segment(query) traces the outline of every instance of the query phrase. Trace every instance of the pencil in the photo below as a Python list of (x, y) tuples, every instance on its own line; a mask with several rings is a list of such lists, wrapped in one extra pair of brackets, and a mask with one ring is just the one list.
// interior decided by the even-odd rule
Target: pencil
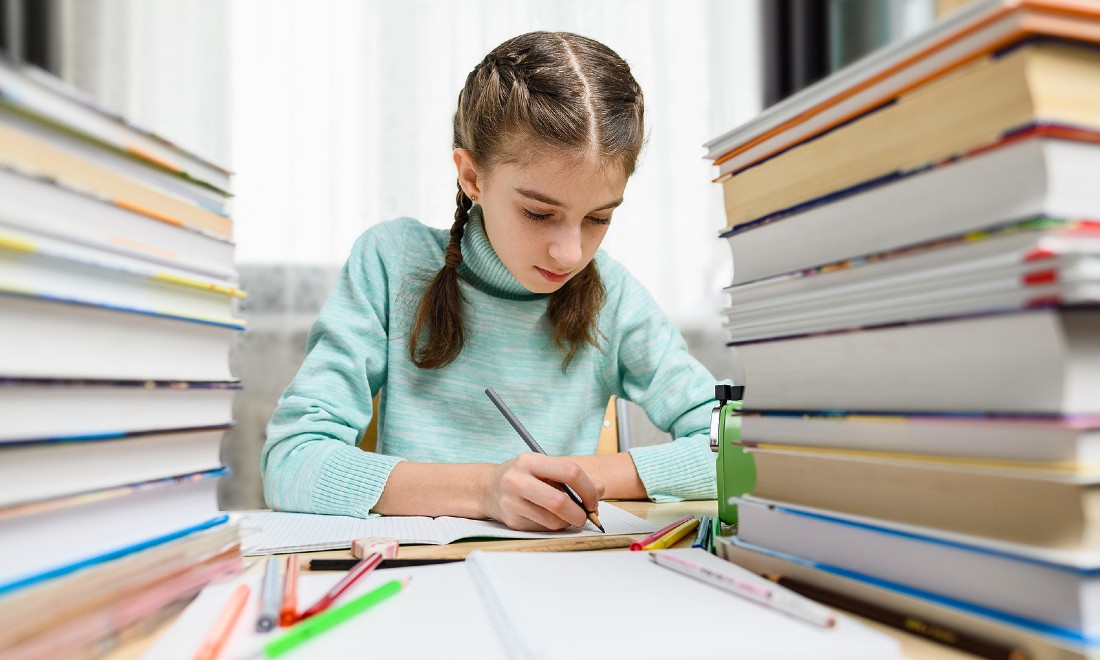
[(693, 530), (699, 523), (699, 519), (691, 518), (664, 536), (647, 545), (642, 548), (643, 551), (666, 549), (673, 545)]
[[(689, 576), (745, 598), (821, 627), (832, 627), (837, 622), (834, 613), (827, 608), (805, 597), (784, 589), (773, 588), (757, 582), (760, 578), (748, 571), (731, 563), (721, 571), (708, 568), (678, 556), (660, 553), (651, 553), (650, 558), (659, 565)], [(738, 573), (743, 573), (745, 577), (738, 577)]]
[(795, 592), (823, 603), (925, 638), (938, 643), (985, 658), (1009, 660), (1022, 660), (1030, 656), (1025, 648), (971, 634), (952, 625), (926, 619), (917, 615), (900, 611), (869, 601), (795, 579), (776, 575), (768, 575), (768, 579)]
[[(546, 453), (526, 428), (497, 394), (493, 388), (489, 387), (484, 392), (533, 452), (546, 455)], [(601, 532), (606, 532), (595, 511), (588, 511), (585, 507), (583, 501), (575, 491), (567, 484), (561, 484), (564, 491), (574, 503), (581, 507), (586, 513), (587, 519), (593, 523)]]
[(236, 589), (220, 613), (200, 646), (194, 655), (192, 660), (212, 660), (217, 657), (230, 635), (246, 604), (251, 592), (249, 585), (241, 584)]
[(647, 545), (654, 542), (674, 529), (687, 522), (693, 516), (689, 515), (685, 516), (661, 528), (640, 540), (632, 542), (630, 546), (630, 551), (637, 551), (641, 550)]
[[(297, 554), (293, 554), (288, 558), (284, 586), (284, 590), (279, 622), (281, 626), (287, 627), (293, 624), (297, 619), (297, 587), (300, 565)], [(350, 569), (351, 565), (344, 569)]]
[(708, 541), (707, 541), (711, 528), (710, 517), (706, 515), (701, 515), (697, 535), (693, 543), (692, 547), (706, 550)]
[(408, 581), (407, 577), (403, 580), (391, 580), (373, 590), (337, 607), (325, 611), (310, 619), (303, 621), (292, 628), (284, 635), (263, 647), (263, 657), (274, 658), (289, 652), (304, 643), (377, 604), (400, 592)]
[(278, 559), (274, 557), (269, 557), (266, 562), (265, 569), (265, 574), (263, 579), (260, 600), (260, 610), (257, 621), (256, 628), (257, 632), (268, 632), (275, 628), (280, 617), (281, 586), (279, 582), (279, 572)]

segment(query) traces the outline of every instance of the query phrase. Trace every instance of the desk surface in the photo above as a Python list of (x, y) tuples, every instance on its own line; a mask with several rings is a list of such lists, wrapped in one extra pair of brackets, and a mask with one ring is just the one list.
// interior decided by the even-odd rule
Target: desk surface
[[(656, 504), (649, 502), (623, 502), (614, 502), (623, 509), (657, 525), (663, 526), (687, 514), (715, 516), (717, 508), (715, 501), (702, 501)], [(899, 639), (905, 657), (924, 660), (968, 658), (973, 657), (859, 617), (854, 617), (874, 628)], [(499, 549), (504, 544), (512, 544), (518, 541), (474, 541), (442, 546), (413, 546), (400, 548), (400, 556), (404, 558), (430, 558), (454, 556), (454, 550), (460, 546), (465, 551), (495, 547)], [(170, 621), (139, 638), (130, 640), (104, 657), (110, 660), (128, 660), (140, 657), (162, 631), (170, 625)], [(349, 550), (303, 553), (303, 558), (352, 558)], [(674, 547), (690, 547), (694, 535), (688, 536)], [(263, 562), (253, 562), (249, 570), (257, 570)], [(303, 562), (302, 566), (305, 571), (309, 563)]]

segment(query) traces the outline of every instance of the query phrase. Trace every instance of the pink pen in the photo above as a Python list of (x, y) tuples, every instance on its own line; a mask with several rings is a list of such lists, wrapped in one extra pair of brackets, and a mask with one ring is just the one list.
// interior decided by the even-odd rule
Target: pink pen
[(667, 553), (654, 552), (649, 555), (656, 564), (683, 574), (816, 625), (824, 627), (833, 627), (836, 622), (834, 613), (829, 609), (805, 597), (777, 585), (767, 585), (762, 583), (763, 579), (732, 563), (723, 566), (720, 570), (709, 568), (675, 555)]
[(312, 606), (299, 615), (297, 620), (301, 621), (326, 610), (336, 599), (354, 583), (379, 565), (383, 556), (379, 553), (374, 553), (365, 558), (353, 567), (346, 575)]

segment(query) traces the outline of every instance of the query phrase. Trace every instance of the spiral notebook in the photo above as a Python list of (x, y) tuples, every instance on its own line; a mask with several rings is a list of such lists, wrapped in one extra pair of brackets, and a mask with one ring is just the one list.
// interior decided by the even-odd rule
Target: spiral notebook
[[(376, 657), (523, 658), (545, 660), (588, 658), (668, 659), (673, 658), (900, 658), (899, 646), (894, 639), (839, 613), (836, 627), (820, 628), (654, 564), (646, 552), (539, 553), (473, 552), (465, 562), (434, 566), (376, 570), (353, 587), (342, 602), (396, 578), (412, 578), (400, 593), (308, 642), (300, 651), (303, 657), (361, 657), (367, 648)], [(208, 587), (144, 656), (164, 660), (190, 658), (235, 588), (236, 582)], [(255, 632), (258, 598), (254, 595), (249, 601), (222, 655), (228, 658), (250, 657), (284, 632), (265, 634)], [(313, 601), (341, 576), (337, 574), (305, 574), (299, 581), (300, 608)], [(692, 562), (724, 561), (700, 549), (666, 551), (689, 554)], [(256, 594), (260, 577), (249, 578)]]

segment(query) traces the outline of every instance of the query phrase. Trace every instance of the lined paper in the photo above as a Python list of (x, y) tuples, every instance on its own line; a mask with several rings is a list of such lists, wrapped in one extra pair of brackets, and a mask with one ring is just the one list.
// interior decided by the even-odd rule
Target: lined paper
[[(370, 536), (394, 538), (405, 544), (424, 544), (443, 545), (462, 539), (477, 538), (540, 539), (603, 536), (589, 521), (582, 528), (551, 532), (529, 532), (513, 530), (498, 522), (451, 517), (388, 516), (365, 519), (352, 517), (265, 511), (239, 514), (245, 556), (351, 548), (353, 539)], [(647, 534), (656, 530), (657, 526), (606, 502), (600, 502), (599, 517), (609, 535)]]

